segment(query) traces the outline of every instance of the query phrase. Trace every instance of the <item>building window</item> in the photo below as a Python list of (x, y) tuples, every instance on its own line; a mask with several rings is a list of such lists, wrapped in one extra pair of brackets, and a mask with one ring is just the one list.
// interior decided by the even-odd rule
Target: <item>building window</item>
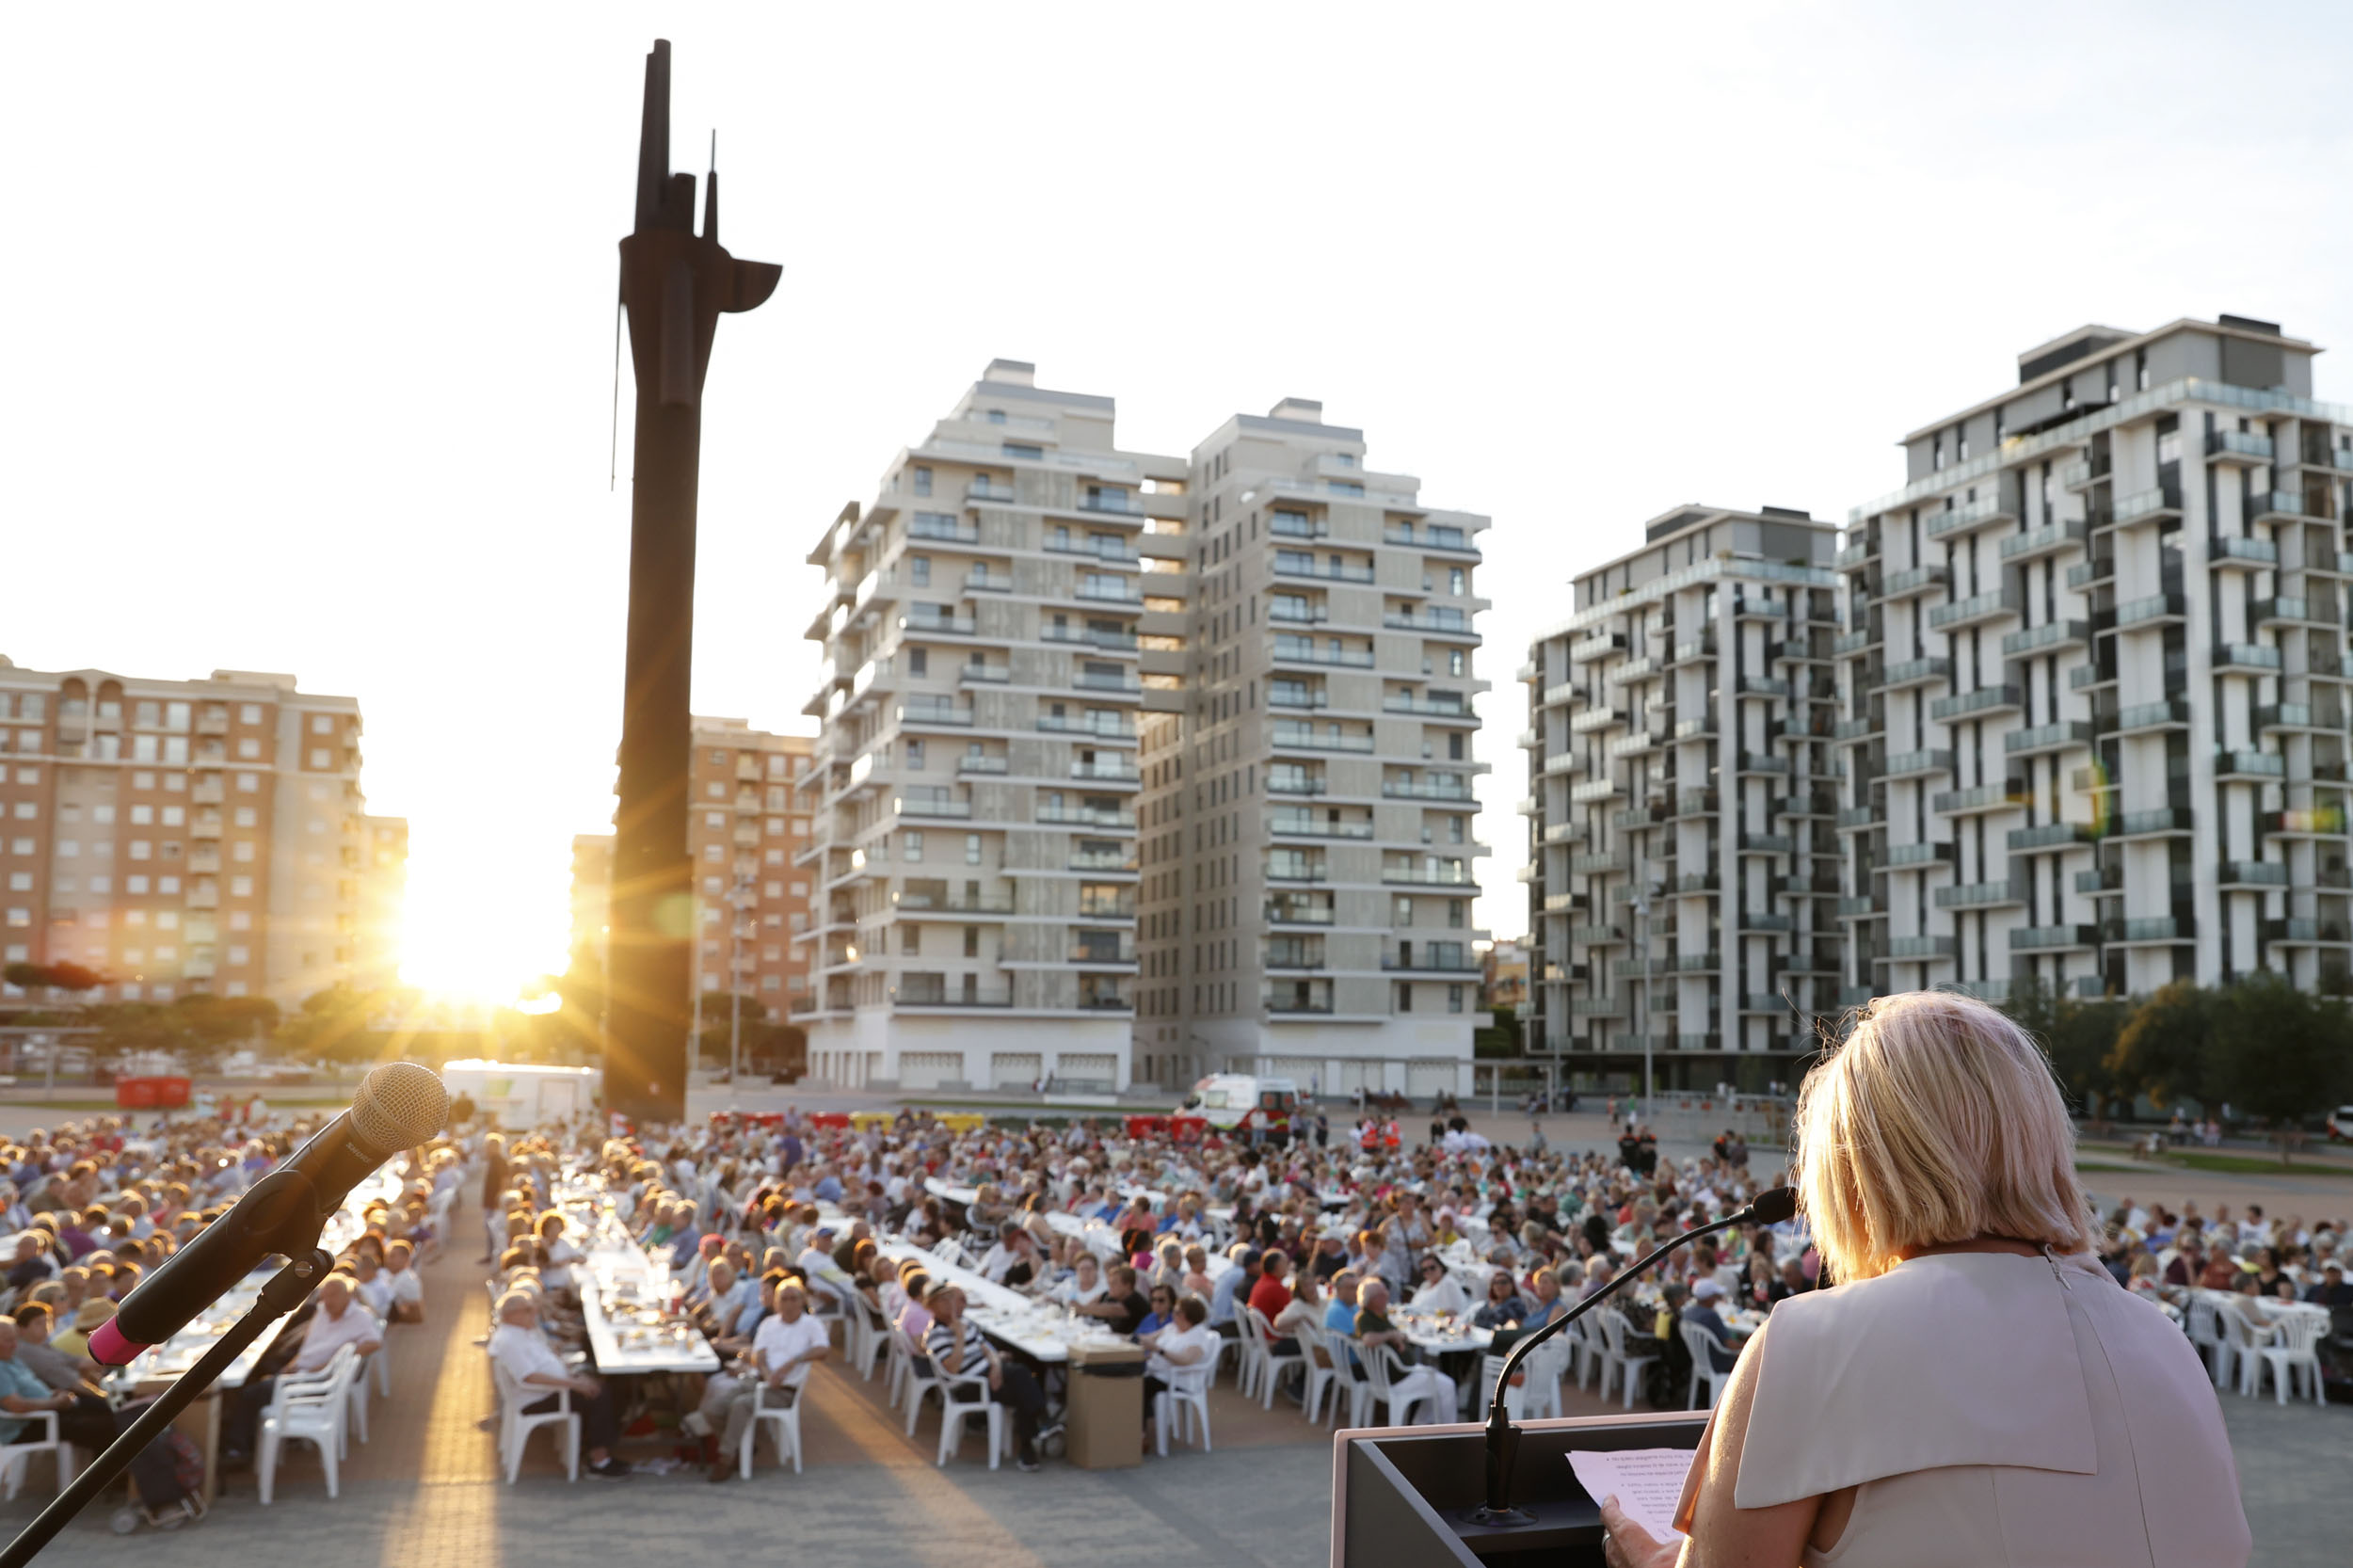
[(1413, 989), (1411, 984), (1401, 982), (1397, 987), (1397, 1012), (1401, 1013), (1411, 1013), (1413, 1009)]
[(979, 866), (982, 862), (982, 837), (976, 833), (968, 833), (965, 838), (965, 863), (969, 866)]
[(1458, 1015), (1465, 1011), (1465, 987), (1458, 984), (1448, 986), (1448, 1010), (1449, 1014)]
[(934, 475), (933, 470), (929, 466), (918, 465), (913, 470), (914, 495), (925, 497), (932, 495)]
[(923, 856), (924, 836), (920, 830), (909, 830), (901, 835), (903, 845), (901, 859), (906, 862), (920, 862)]

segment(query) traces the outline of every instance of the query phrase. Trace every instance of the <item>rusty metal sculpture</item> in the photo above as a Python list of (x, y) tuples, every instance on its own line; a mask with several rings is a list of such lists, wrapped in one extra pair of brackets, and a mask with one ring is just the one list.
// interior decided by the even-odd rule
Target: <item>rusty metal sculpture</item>
[(718, 193), (715, 168), (705, 191), (702, 233), (694, 232), (696, 176), (669, 170), (670, 43), (657, 40), (647, 62), (633, 232), (620, 242), (622, 305), (627, 312), (635, 389), (630, 594), (610, 919), (604, 1087), (608, 1108), (640, 1122), (683, 1118), (697, 920), (688, 846), (691, 680), (701, 400), (719, 314), (756, 309), (776, 290), (781, 266), (734, 259), (718, 242)]

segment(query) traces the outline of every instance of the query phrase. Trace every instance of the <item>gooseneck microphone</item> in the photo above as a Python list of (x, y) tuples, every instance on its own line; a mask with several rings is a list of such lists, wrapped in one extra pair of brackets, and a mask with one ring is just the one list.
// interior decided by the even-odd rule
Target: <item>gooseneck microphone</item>
[(447, 1119), (447, 1094), (437, 1073), (414, 1063), (395, 1062), (376, 1066), (363, 1081), (352, 1104), (241, 1196), (230, 1210), (193, 1238), (123, 1300), (116, 1316), (89, 1336), (88, 1353), (102, 1365), (125, 1366), (145, 1350), (172, 1336), (237, 1282), (273, 1256), (296, 1256), (315, 1245), (324, 1224), (355, 1187), (401, 1149), (413, 1147), (435, 1135)]
[(1699, 1238), (1745, 1224), (1778, 1224), (1795, 1216), (1798, 1197), (1793, 1188), (1778, 1187), (1759, 1192), (1749, 1206), (1719, 1221), (1681, 1233), (1637, 1260), (1563, 1315), (1515, 1343), (1497, 1378), (1485, 1437), (1485, 1503), (1460, 1515), (1466, 1522), (1488, 1528), (1506, 1528), (1534, 1524), (1535, 1516), (1510, 1504), (1510, 1484), (1520, 1435), (1507, 1416), (1505, 1398), (1512, 1377), (1531, 1350), (1558, 1334), (1670, 1252)]

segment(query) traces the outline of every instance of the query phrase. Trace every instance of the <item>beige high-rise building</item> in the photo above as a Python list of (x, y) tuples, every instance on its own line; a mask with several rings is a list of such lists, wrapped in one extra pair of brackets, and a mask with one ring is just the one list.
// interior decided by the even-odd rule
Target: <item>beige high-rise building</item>
[[(392, 960), (382, 948), (390, 922), (383, 892), (397, 870), (376, 853), (405, 856), (405, 834), (375, 838), (360, 783), (361, 721), (356, 698), (299, 692), (294, 675), (221, 670), (202, 680), (156, 680), (91, 670), (42, 673), (0, 659), (0, 961), (79, 965), (106, 977), (90, 1000), (168, 1000), (192, 993), (269, 997), (287, 1006), (337, 983), (359, 984)], [(27, 1000), (19, 988), (0, 986), (0, 1002)]]
[(1185, 553), (1193, 576), (1182, 701), (1144, 722), (1142, 949), (1136, 1074), (1173, 1086), (1222, 1069), (1290, 1077), (1311, 1091), (1468, 1092), (1481, 973), (1472, 908), (1487, 847), (1475, 838), (1477, 696), (1491, 684), (1477, 672), (1481, 516), (1425, 505), (1414, 477), (1368, 471), (1363, 432), (1324, 423), (1320, 403), (1292, 397), (1262, 416), (1235, 414), (1195, 447), (1189, 467)]
[(369, 816), (363, 819), (355, 982), (366, 988), (396, 984), (402, 953), (403, 921), (406, 896), (408, 824), (405, 817)]
[[(807, 956), (792, 940), (807, 925), (811, 895), (809, 873), (792, 865), (794, 852), (808, 841), (811, 824), (792, 784), (815, 744), (810, 737), (757, 730), (744, 719), (696, 716), (693, 719), (688, 844), (695, 870), (697, 931), (693, 989), (696, 999), (735, 991), (759, 1001), (761, 1016), (779, 1023), (810, 987)], [(573, 839), (570, 951), (606, 970), (614, 836), (580, 835)]]
[(1030, 364), (998, 360), (921, 442), (892, 458), (872, 504), (844, 508), (808, 558), (825, 572), (824, 601), (808, 634), (825, 646), (824, 682), (807, 708), (824, 726), (806, 777), (815, 830), (794, 862), (818, 901), (802, 944), (815, 972), (814, 991), (794, 1016), (808, 1028), (810, 1072), (840, 1084), (1021, 1086), (1048, 1076), (1070, 1086), (1124, 1087), (1128, 1081), (1136, 968), (1137, 713), (1181, 701), (1186, 462), (1120, 450), (1111, 398), (1039, 388)]

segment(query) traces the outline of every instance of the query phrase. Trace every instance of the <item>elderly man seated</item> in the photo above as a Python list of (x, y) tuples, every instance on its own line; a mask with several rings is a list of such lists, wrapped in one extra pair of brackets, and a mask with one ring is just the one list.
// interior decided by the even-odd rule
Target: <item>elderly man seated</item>
[(573, 1395), (571, 1408), (580, 1417), (590, 1474), (608, 1480), (625, 1479), (631, 1473), (629, 1465), (611, 1452), (619, 1432), (611, 1391), (594, 1378), (573, 1374), (538, 1329), (538, 1302), (531, 1292), (509, 1289), (497, 1303), (498, 1325), (488, 1339), (488, 1354), (523, 1388), (525, 1397), (544, 1389), (544, 1395), (522, 1407), (522, 1414), (536, 1415), (553, 1411), (565, 1391)]
[[(37, 1368), (30, 1352), (45, 1338), (49, 1319), (45, 1308), (30, 1304), (24, 1309), (28, 1320), (39, 1313), (32, 1338), (21, 1339), (18, 1320), (0, 1315), (0, 1445), (20, 1441), (39, 1413), (56, 1412), (60, 1437), (84, 1448), (104, 1449), (137, 1419), (137, 1410), (114, 1411), (96, 1388), (85, 1383), (68, 1359), (50, 1352), (51, 1372)], [(130, 1463), (133, 1480), (152, 1520), (162, 1523), (158, 1511), (185, 1502), (184, 1516), (201, 1517), (204, 1506), (180, 1488), (169, 1451), (159, 1437), (150, 1442)]]
[[(709, 1472), (710, 1481), (722, 1482), (738, 1471), (734, 1457), (763, 1397), (772, 1404), (791, 1404), (806, 1383), (811, 1367), (830, 1354), (830, 1341), (826, 1329), (808, 1314), (806, 1288), (789, 1275), (775, 1288), (776, 1312), (761, 1320), (754, 1338), (750, 1365), (740, 1363), (723, 1404), (724, 1418), (712, 1422), (722, 1429)], [(706, 1420), (713, 1420), (708, 1394), (701, 1409)]]
[[(318, 1289), (316, 1308), (300, 1329), (300, 1344), (283, 1371), (296, 1374), (322, 1371), (344, 1346), (354, 1346), (361, 1355), (381, 1348), (381, 1327), (358, 1298), (355, 1277), (340, 1271), (328, 1274)], [(276, 1376), (253, 1378), (238, 1389), (223, 1432), (224, 1463), (232, 1467), (250, 1462), (262, 1414), (275, 1393)]]

